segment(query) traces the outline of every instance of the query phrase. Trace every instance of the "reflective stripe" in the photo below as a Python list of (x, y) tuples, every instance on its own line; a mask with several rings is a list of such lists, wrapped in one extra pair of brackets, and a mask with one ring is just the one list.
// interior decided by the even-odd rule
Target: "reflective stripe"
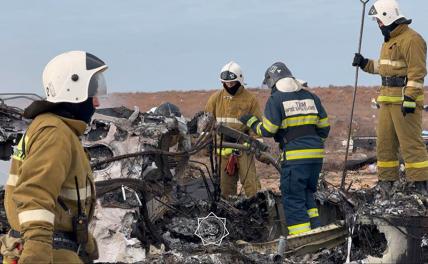
[(286, 156), (286, 160), (308, 159), (315, 158), (324, 158), (324, 149), (303, 149), (305, 150), (300, 150), (286, 151), (285, 156)]
[(374, 69), (374, 73), (377, 74), (379, 73), (379, 61), (378, 60), (374, 60), (373, 63)]
[(320, 119), (317, 124), (317, 127), (322, 128), (330, 126), (329, 121), (329, 119), (327, 118), (322, 118), (324, 119)]
[(407, 101), (403, 101), (403, 106), (409, 108), (416, 108), (416, 102)]
[(12, 156), (12, 158), (16, 160), (21, 161), (25, 158), (25, 150), (23, 150), (23, 144), (27, 146), (28, 138), (26, 135), (25, 137), (21, 137), (21, 138), (18, 144), (14, 150), (14, 152)]
[(262, 136), (261, 128), (260, 128), (262, 124), (261, 122), (257, 125), (256, 130), (257, 135)]
[[(377, 97), (377, 102), (384, 102), (397, 103), (401, 103), (403, 101), (403, 97), (401, 96), (384, 96), (382, 95)], [(424, 95), (419, 95), (421, 96), (417, 96), (416, 101), (423, 101), (424, 99)]]
[(289, 232), (290, 235), (294, 235), (310, 231), (311, 230), (310, 223), (308, 222), (306, 223), (300, 224), (288, 226)]
[(378, 96), (377, 98), (377, 102), (386, 102), (395, 103), (399, 103), (403, 101), (403, 97), (401, 96)]
[(18, 180), (18, 175), (14, 174), (9, 174), (9, 175), (6, 185), (12, 186), (16, 186), (16, 184)]
[(232, 154), (235, 149), (231, 148), (224, 148), (220, 151), (219, 147), (217, 150), (217, 154), (223, 156), (227, 156)]
[(377, 161), (377, 166), (380, 168), (392, 168), (397, 167), (399, 166), (399, 162), (398, 160), (396, 161)]
[(271, 133), (271, 134), (275, 134), (279, 128), (279, 126), (275, 125), (269, 120), (265, 117), (263, 117), (263, 126), (266, 130), (267, 131)]
[(423, 162), (407, 163), (405, 163), (405, 168), (408, 169), (415, 169), (424, 168), (428, 167), (428, 161), (423, 161)]
[(307, 212), (310, 218), (319, 217), (319, 213), (317, 208), (312, 208), (307, 211)]
[[(77, 193), (76, 189), (64, 188), (63, 188), (60, 193), (60, 196), (67, 199), (71, 200), (76, 201), (78, 200)], [(79, 189), (80, 199), (83, 200), (84, 200), (90, 197), (91, 195), (91, 190), (90, 186), (86, 186), (88, 187), (81, 188)]]
[(238, 124), (242, 124), (242, 122), (240, 122), (237, 118), (223, 117), (217, 117), (216, 120), (217, 122), (230, 123)]
[(254, 123), (258, 121), (258, 118), (255, 116), (253, 116), (248, 120), (246, 125), (249, 127), (251, 127)]
[(423, 88), (424, 86), (424, 84), (419, 82), (413, 81), (408, 81), (407, 84), (407, 86), (412, 87), (419, 88)]
[(54, 223), (55, 215), (51, 212), (47, 210), (43, 209), (37, 209), (33, 210), (30, 210), (24, 211), (18, 214), (19, 222), (22, 225), (24, 223), (32, 221), (42, 221), (51, 223), (53, 225)]
[(315, 125), (318, 123), (319, 117), (316, 115), (305, 115), (307, 116), (302, 116), (287, 118), (282, 121), (281, 128), (293, 127), (294, 126), (308, 125), (312, 124)]
[(382, 65), (387, 65), (395, 67), (404, 67), (406, 66), (406, 62), (401, 60), (397, 61), (390, 60), (388, 59), (383, 59), (379, 61), (379, 64)]

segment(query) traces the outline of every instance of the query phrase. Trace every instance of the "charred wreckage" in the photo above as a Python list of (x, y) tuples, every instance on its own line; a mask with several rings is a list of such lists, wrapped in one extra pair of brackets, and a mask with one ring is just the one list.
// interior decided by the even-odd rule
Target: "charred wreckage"
[[(353, 191), (336, 188), (327, 182), (328, 171), (321, 177), (316, 197), (319, 204), (322, 227), (303, 234), (288, 236), (280, 194), (265, 189), (252, 198), (237, 196), (226, 200), (220, 197), (218, 172), (220, 164), (213, 150), (219, 147), (233, 147), (252, 153), (260, 161), (271, 164), (280, 170), (278, 162), (270, 156), (268, 146), (241, 133), (215, 122), (209, 114), (199, 112), (189, 121), (176, 112), (164, 111), (140, 112), (138, 108), (118, 107), (98, 110), (81, 141), (90, 157), (97, 188), (97, 199), (96, 212), (90, 228), (97, 240), (100, 254), (98, 262), (119, 263), (353, 263), (428, 263), (428, 198), (414, 192), (404, 181), (396, 183), (392, 192), (386, 194), (375, 188)], [(0, 159), (8, 160), (30, 121), (22, 118), (23, 109), (9, 105), (8, 100), (19, 98), (29, 99), (28, 95), (2, 94), (0, 102)], [(1, 233), (8, 232), (8, 224), (3, 207), (0, 211)], [(236, 139), (234, 144), (223, 142), (224, 135)], [(209, 158), (198, 154), (209, 149)]]

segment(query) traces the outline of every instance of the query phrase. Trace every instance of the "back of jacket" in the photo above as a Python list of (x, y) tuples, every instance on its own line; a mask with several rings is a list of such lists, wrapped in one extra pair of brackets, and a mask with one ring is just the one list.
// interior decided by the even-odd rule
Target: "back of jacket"
[(273, 136), (276, 141), (280, 143), (280, 147), (283, 152), (283, 159), (289, 164), (321, 163), (324, 156), (324, 141), (327, 137), (330, 129), (327, 114), (318, 97), (305, 89), (301, 89), (293, 92), (286, 92), (276, 91), (271, 95), (266, 104), (263, 120), (263, 122), (259, 123), (256, 129), (257, 133), (262, 136)]
[[(48, 113), (37, 116), (32, 122), (18, 145), (12, 158), (10, 173), (5, 189), (5, 207), (8, 220), (12, 228), (21, 232), (25, 242), (32, 240), (52, 244), (52, 231), (72, 232), (72, 217), (77, 215), (77, 191), (79, 191), (82, 206), (89, 218), (92, 217), (95, 203), (95, 189), (88, 157), (85, 152), (78, 137), (83, 134), (86, 127), (85, 122), (64, 118), (53, 114)], [(76, 190), (75, 177), (78, 182), (78, 190)], [(63, 201), (63, 206), (58, 202), (58, 198)]]

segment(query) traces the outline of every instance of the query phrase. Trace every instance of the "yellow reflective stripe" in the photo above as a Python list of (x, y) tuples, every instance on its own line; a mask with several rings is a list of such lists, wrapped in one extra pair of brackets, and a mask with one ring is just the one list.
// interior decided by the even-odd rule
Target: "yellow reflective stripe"
[(407, 101), (403, 101), (403, 106), (405, 107), (412, 108), (416, 108), (416, 102)]
[(317, 127), (322, 128), (330, 126), (329, 121), (329, 119), (327, 118), (322, 118), (324, 119), (320, 119), (317, 124)]
[(269, 120), (265, 117), (263, 117), (263, 126), (266, 130), (267, 131), (271, 133), (271, 134), (275, 134), (279, 128), (280, 127), (274, 124)]
[(377, 102), (386, 102), (395, 103), (399, 103), (403, 101), (403, 97), (401, 96), (384, 96), (382, 95), (377, 97)]
[(424, 86), (424, 84), (416, 81), (408, 81), (407, 84), (408, 87), (423, 88)]
[(232, 152), (235, 150), (232, 148), (224, 148), (220, 151), (219, 147), (217, 150), (217, 154), (222, 156), (226, 156), (232, 154)]
[[(72, 188), (63, 188), (60, 192), (60, 196), (67, 199), (75, 201), (78, 201), (78, 198), (76, 189)], [(80, 199), (83, 200), (84, 200), (90, 197), (91, 195), (91, 190), (90, 186), (86, 186), (88, 187), (81, 188), (79, 189)]]
[(51, 212), (47, 210), (43, 209), (37, 209), (33, 210), (30, 210), (24, 211), (18, 214), (18, 217), (20, 225), (27, 222), (34, 221), (42, 221), (51, 223), (53, 225), (54, 223), (55, 215)]
[(397, 167), (399, 166), (399, 162), (398, 160), (396, 161), (377, 161), (377, 166), (380, 168), (392, 168)]
[(256, 131), (257, 135), (262, 136), (262, 133), (260, 128), (262, 124), (263, 123), (259, 123), (256, 128)]
[(14, 174), (9, 174), (9, 175), (6, 185), (12, 186), (16, 186), (16, 184), (18, 180), (18, 175)]
[(290, 235), (294, 235), (310, 231), (311, 229), (310, 224), (311, 223), (307, 222), (306, 223), (294, 225), (288, 226), (289, 233)]
[(243, 123), (241, 122), (236, 118), (226, 117), (218, 117), (217, 116), (216, 121), (220, 123), (221, 122), (226, 123), (241, 124)]
[(422, 161), (424, 162), (406, 163), (405, 164), (405, 168), (408, 169), (415, 169), (424, 168), (428, 167), (428, 161)]
[(310, 218), (318, 217), (319, 215), (318, 209), (316, 208), (312, 208), (307, 211), (307, 212)]
[(379, 72), (379, 61), (377, 60), (373, 60), (374, 72), (376, 74), (380, 73)]
[(406, 66), (406, 62), (402, 60), (392, 61), (394, 60), (385, 59), (383, 59), (379, 61), (379, 64), (382, 65), (387, 65), (395, 67), (404, 67)]
[(305, 150), (300, 150), (286, 151), (285, 156), (286, 156), (286, 160), (308, 159), (313, 158), (324, 158), (324, 149), (303, 149)]
[(307, 116), (302, 116), (287, 118), (282, 121), (281, 128), (293, 127), (294, 126), (308, 125), (312, 124), (315, 125), (318, 123), (319, 117), (316, 115), (305, 115)]
[(21, 161), (25, 158), (25, 150), (23, 150), (23, 144), (25, 140), (25, 145), (27, 145), (28, 139), (28, 138), (26, 135), (24, 139), (24, 137), (21, 137), (21, 138), (13, 153), (12, 158), (16, 160)]
[(248, 120), (246, 125), (249, 127), (251, 127), (254, 123), (258, 121), (258, 118), (254, 116), (253, 116)]

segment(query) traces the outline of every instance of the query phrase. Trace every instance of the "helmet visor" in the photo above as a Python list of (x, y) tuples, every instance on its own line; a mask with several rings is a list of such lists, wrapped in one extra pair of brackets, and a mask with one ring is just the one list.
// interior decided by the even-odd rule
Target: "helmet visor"
[(88, 97), (92, 97), (101, 96), (107, 95), (107, 89), (106, 82), (104, 76), (102, 72), (96, 72), (92, 77), (89, 84), (88, 93)]
[(237, 79), (237, 75), (235, 73), (228, 71), (222, 71), (220, 75), (220, 79), (224, 82), (229, 82), (236, 81)]

